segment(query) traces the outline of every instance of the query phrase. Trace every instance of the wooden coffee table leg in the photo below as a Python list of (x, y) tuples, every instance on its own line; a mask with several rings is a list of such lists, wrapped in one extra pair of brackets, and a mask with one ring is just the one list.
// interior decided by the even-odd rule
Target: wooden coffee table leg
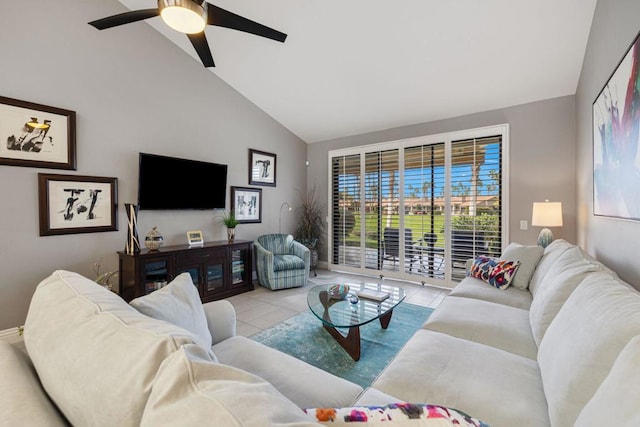
[(390, 310), (382, 316), (379, 319), (382, 329), (387, 329), (391, 319), (393, 311), (393, 309)]
[(358, 361), (360, 358), (361, 343), (360, 338), (360, 333), (359, 326), (350, 327), (347, 335), (343, 336), (337, 329), (327, 325), (323, 324), (324, 327), (333, 337), (346, 351), (350, 355), (354, 361)]

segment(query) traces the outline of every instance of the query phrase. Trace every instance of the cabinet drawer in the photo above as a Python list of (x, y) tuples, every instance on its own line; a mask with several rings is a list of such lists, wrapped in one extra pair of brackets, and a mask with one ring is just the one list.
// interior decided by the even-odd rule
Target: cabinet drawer
[(225, 250), (215, 251), (209, 250), (205, 251), (203, 250), (199, 250), (192, 253), (183, 253), (176, 256), (176, 265), (187, 264), (206, 262), (212, 260), (223, 258), (225, 257)]

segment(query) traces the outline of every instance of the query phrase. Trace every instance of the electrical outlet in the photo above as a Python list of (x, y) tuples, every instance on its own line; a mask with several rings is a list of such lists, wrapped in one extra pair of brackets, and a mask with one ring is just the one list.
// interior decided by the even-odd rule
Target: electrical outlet
[(520, 230), (527, 230), (528, 228), (528, 224), (527, 220), (521, 220), (520, 223)]

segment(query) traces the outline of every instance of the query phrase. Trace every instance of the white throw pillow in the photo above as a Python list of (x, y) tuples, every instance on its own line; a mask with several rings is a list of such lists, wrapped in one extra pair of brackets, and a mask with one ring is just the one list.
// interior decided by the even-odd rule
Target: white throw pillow
[(208, 327), (206, 318), (197, 288), (193, 284), (191, 277), (188, 273), (182, 273), (166, 286), (145, 296), (133, 300), (129, 303), (140, 312), (150, 317), (168, 322), (174, 325), (182, 327), (196, 336), (198, 344), (208, 348), (212, 347), (212, 337)]
[(511, 243), (505, 250), (500, 258), (502, 260), (519, 261), (520, 264), (516, 273), (511, 283), (513, 286), (525, 291), (529, 286), (530, 280), (543, 254), (544, 250), (541, 246), (535, 245), (526, 246), (516, 243)]
[(183, 345), (196, 342), (193, 334), (178, 326), (143, 315), (124, 301), (121, 297), (90, 280), (75, 273), (64, 271), (57, 271), (38, 285), (30, 304), (24, 331), (25, 345), (44, 389), (72, 426), (92, 426), (103, 425), (123, 427), (139, 427), (146, 403), (159, 368), (167, 357)]
[(202, 347), (194, 345), (185, 345), (166, 359), (158, 371), (140, 425), (144, 427), (169, 426), (306, 426), (316, 426), (304, 412), (291, 401), (282, 395), (272, 384), (259, 377), (228, 365), (216, 363)]

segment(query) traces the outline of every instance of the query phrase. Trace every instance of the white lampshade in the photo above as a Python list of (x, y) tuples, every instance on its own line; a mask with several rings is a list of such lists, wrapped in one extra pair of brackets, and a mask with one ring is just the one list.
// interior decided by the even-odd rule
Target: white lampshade
[(543, 202), (533, 202), (533, 209), (531, 226), (554, 227), (560, 227), (563, 225), (562, 214), (562, 206), (561, 202), (550, 202), (547, 201)]
[(545, 248), (553, 241), (553, 234), (547, 227), (560, 227), (563, 225), (562, 216), (562, 207), (561, 202), (549, 202), (548, 200), (544, 202), (533, 202), (532, 226), (539, 226), (546, 227), (541, 230), (537, 241), (539, 245)]

